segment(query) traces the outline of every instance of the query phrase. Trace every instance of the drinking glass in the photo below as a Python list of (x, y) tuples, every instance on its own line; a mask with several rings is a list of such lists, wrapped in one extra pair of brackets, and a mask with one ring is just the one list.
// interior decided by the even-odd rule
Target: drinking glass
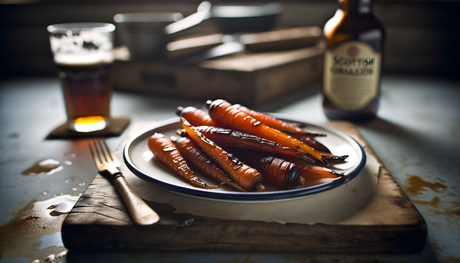
[(116, 27), (112, 24), (106, 23), (67, 23), (65, 24), (55, 24), (47, 27), (52, 52), (57, 71), (61, 84), (64, 98), (68, 124), (70, 129), (79, 132), (90, 132), (104, 129), (110, 125), (110, 107), (112, 88), (111, 66), (114, 60), (113, 49), (113, 33)]

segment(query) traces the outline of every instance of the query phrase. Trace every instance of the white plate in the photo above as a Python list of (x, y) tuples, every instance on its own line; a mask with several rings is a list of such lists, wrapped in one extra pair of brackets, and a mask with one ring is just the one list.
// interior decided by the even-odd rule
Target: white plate
[[(144, 180), (170, 191), (185, 195), (201, 198), (218, 200), (222, 201), (253, 202), (267, 202), (293, 199), (321, 193), (335, 188), (345, 184), (345, 181), (340, 178), (336, 179), (324, 179), (308, 181), (304, 186), (290, 190), (279, 190), (266, 185), (266, 190), (263, 192), (240, 192), (226, 186), (223, 186), (217, 189), (203, 189), (192, 186), (172, 173), (156, 162), (152, 154), (148, 148), (148, 140), (155, 133), (162, 133), (167, 136), (177, 136), (175, 131), (182, 128), (180, 123), (179, 118), (173, 118), (159, 123), (142, 131), (130, 138), (125, 147), (123, 153), (123, 158), (127, 166), (135, 175)], [(324, 144), (336, 155), (348, 155), (347, 163), (335, 165), (330, 168), (345, 174), (349, 181), (354, 179), (359, 174), (366, 164), (366, 156), (361, 146), (350, 136), (336, 129), (326, 125), (318, 123), (306, 122), (279, 115), (273, 115), (279, 118), (287, 121), (300, 122), (306, 124), (306, 129), (324, 133), (328, 136), (322, 137), (317, 137), (317, 140)], [(205, 182), (215, 185), (216, 183), (197, 173), (196, 174)]]

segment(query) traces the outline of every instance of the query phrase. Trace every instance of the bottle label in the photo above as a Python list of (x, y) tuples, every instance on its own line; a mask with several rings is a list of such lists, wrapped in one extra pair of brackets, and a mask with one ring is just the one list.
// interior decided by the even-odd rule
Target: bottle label
[(381, 52), (375, 52), (371, 46), (365, 43), (357, 41), (349, 41), (341, 44), (332, 50), (326, 50), (325, 54), (324, 67), (323, 91), (333, 104), (345, 110), (354, 111), (364, 108), (370, 102), (378, 96), (379, 88), (381, 60)]

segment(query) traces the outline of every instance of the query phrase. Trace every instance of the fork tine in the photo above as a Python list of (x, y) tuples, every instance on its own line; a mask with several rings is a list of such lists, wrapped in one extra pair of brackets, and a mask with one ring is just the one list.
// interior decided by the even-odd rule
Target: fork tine
[(89, 149), (94, 161), (97, 165), (100, 163), (101, 163), (99, 153), (98, 155), (97, 149), (94, 143), (95, 143), (94, 140), (90, 140), (88, 143)]
[(99, 139), (95, 140), (95, 141), (99, 151), (99, 155), (102, 163), (104, 164), (110, 161), (108, 159), (107, 157), (106, 150), (105, 151), (104, 147)]
[(110, 158), (112, 162), (113, 161), (116, 161), (116, 159), (113, 155), (109, 147), (108, 146), (106, 141), (103, 137), (99, 139), (99, 143), (101, 144), (101, 148), (104, 148), (106, 155), (105, 154), (106, 159)]
[(101, 145), (103, 145), (106, 151), (107, 158), (107, 162), (113, 162), (116, 166), (120, 166), (120, 163), (118, 159), (114, 153), (110, 150), (110, 148), (107, 143), (105, 139), (106, 138), (101, 138), (100, 141)]
[(107, 155), (106, 157), (106, 152), (101, 142), (100, 143), (100, 139), (95, 139), (94, 138), (93, 143), (95, 146), (95, 148), (101, 163), (103, 164), (107, 162), (108, 160)]

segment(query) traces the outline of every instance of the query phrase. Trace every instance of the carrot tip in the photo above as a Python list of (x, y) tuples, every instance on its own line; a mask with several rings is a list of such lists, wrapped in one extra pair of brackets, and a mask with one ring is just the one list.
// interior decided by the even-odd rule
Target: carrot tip
[(256, 185), (256, 191), (260, 192), (265, 190), (265, 186), (261, 183), (259, 181)]
[(184, 109), (183, 107), (179, 106), (176, 108), (175, 114), (176, 112), (176, 115), (181, 116), (182, 112)]
[(303, 186), (305, 182), (305, 178), (301, 176), (300, 176), (297, 182), (299, 184), (297, 185)]
[(175, 134), (176, 132), (176, 135), (182, 136), (183, 134), (183, 130), (181, 129), (176, 129)]

